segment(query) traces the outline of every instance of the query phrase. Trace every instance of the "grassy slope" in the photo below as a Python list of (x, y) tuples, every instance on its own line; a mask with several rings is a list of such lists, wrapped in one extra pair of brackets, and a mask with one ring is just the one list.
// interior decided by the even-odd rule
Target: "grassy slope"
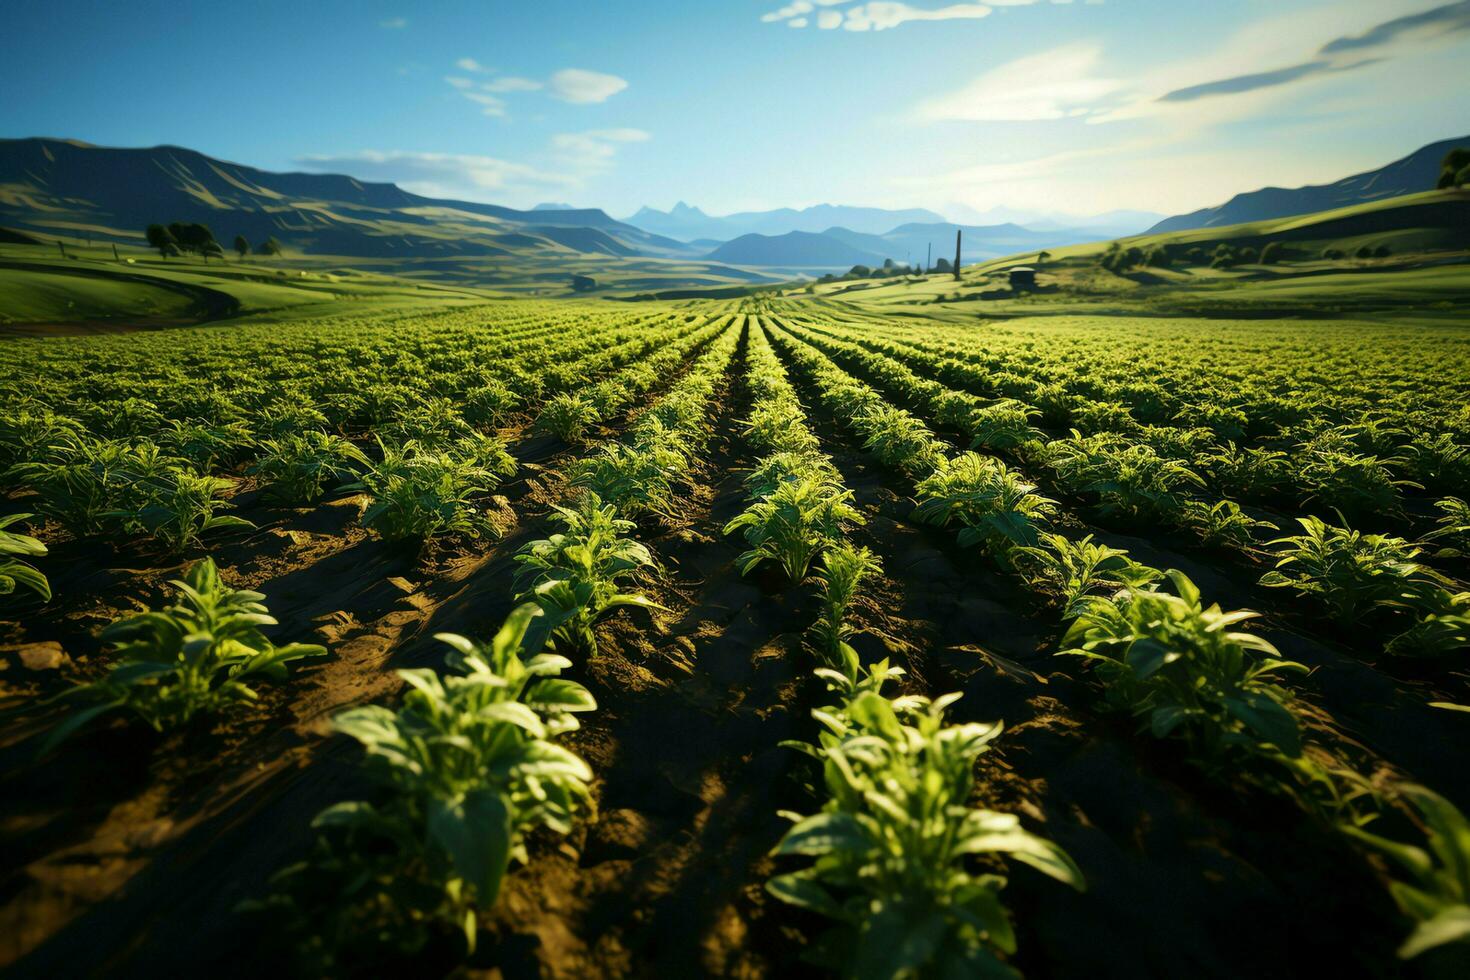
[[(1040, 293), (1010, 294), (1005, 272), (1019, 263), (1036, 264), (1034, 252), (964, 267), (962, 283), (947, 275), (818, 284), (812, 292), (823, 299), (889, 314), (925, 315), (947, 319), (1048, 314), (1087, 314), (1157, 316), (1318, 316), (1339, 314), (1463, 319), (1470, 308), (1470, 192), (1434, 191), (1317, 214), (1217, 228), (1136, 236), (1119, 240), (1124, 247), (1167, 247), (1175, 254), (1199, 245), (1208, 254), (1218, 242), (1257, 247), (1271, 241), (1285, 242), (1287, 260), (1273, 265), (1244, 265), (1226, 269), (1187, 265), (1114, 274), (1100, 268), (1097, 261), (1108, 242), (1052, 249), (1039, 274)], [(1332, 246), (1349, 254), (1364, 245), (1388, 245), (1394, 254), (1384, 259), (1322, 260), (1322, 250)]]

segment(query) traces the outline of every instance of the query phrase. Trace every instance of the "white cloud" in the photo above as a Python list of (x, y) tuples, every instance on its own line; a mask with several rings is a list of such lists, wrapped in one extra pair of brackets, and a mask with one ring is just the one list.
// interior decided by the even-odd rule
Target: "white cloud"
[(632, 128), (614, 128), (557, 134), (552, 139), (552, 147), (557, 161), (564, 167), (577, 173), (588, 174), (601, 172), (610, 166), (618, 151), (619, 145), (647, 141), (650, 137), (646, 131)]
[(410, 191), (430, 196), (483, 199), (515, 192), (538, 192), (549, 188), (574, 189), (580, 184), (580, 178), (572, 174), (545, 171), (529, 165), (487, 156), (454, 154), (366, 150), (358, 153), (341, 155), (314, 155), (298, 159), (299, 164), (318, 172), (346, 172), (363, 179), (394, 181)]
[[(786, 22), (790, 27), (806, 27), (811, 21), (808, 15), (816, 11), (816, 27), (823, 30), (843, 29), (856, 32), (879, 31), (894, 28), (906, 23), (925, 21), (973, 20), (989, 16), (995, 7), (1035, 5), (1045, 0), (988, 0), (982, 3), (954, 3), (935, 8), (919, 7), (894, 0), (875, 0), (854, 5), (842, 10), (827, 10), (815, 11), (817, 7), (833, 7), (849, 4), (852, 0), (793, 0), (787, 5), (762, 15), (761, 20), (768, 23)], [(1069, 4), (1073, 0), (1048, 0), (1053, 4)], [(1085, 0), (1092, 5), (1104, 0)]]
[(403, 29), (407, 27), (409, 22), (406, 18), (400, 17), (394, 17), (381, 20), (378, 25), (380, 28), (394, 30)]
[(905, 3), (877, 0), (846, 9), (842, 27), (849, 31), (887, 30), (912, 21), (938, 21), (958, 19), (979, 19), (992, 14), (992, 8), (984, 4), (967, 3), (951, 5), (934, 9), (915, 8)]
[(601, 103), (628, 87), (628, 81), (618, 76), (584, 69), (568, 68), (555, 72), (548, 81), (548, 90), (554, 97), (570, 103), (581, 104)]
[(508, 92), (529, 91), (539, 90), (543, 87), (543, 83), (536, 80), (514, 76), (503, 76), (481, 86), (487, 91), (502, 93)]
[(490, 70), (474, 59), (467, 56), (456, 61), (456, 67), (464, 71), (476, 73), (484, 73)]
[(467, 78), (454, 76), (445, 76), (444, 81), (453, 87), (461, 90), (473, 88), (475, 84), (472, 80)]
[(496, 96), (482, 92), (467, 91), (460, 93), (467, 99), (481, 106), (482, 114), (493, 117), (505, 117), (506, 104), (504, 100)]
[(631, 128), (611, 128), (556, 134), (532, 164), (479, 155), (368, 150), (342, 155), (312, 155), (295, 161), (311, 171), (348, 173), (362, 179), (392, 181), (412, 192), (434, 197), (529, 205), (553, 190), (561, 193), (579, 191), (591, 179), (611, 170), (620, 147), (650, 139), (648, 132)]
[(1023, 121), (1060, 119), (1094, 112), (1123, 87), (1122, 81), (1100, 76), (1096, 70), (1101, 57), (1101, 48), (1094, 44), (1074, 44), (1019, 59), (996, 67), (955, 92), (929, 100), (918, 108), (919, 117), (927, 120), (1000, 121)]

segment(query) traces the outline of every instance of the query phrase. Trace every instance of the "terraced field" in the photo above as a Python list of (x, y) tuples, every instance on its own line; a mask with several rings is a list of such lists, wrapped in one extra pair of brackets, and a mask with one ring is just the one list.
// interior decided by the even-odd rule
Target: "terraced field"
[(570, 305), (511, 301), (430, 312), (10, 341), (0, 348), (0, 514), (23, 514), (0, 539), (0, 629), (0, 966), (10, 975), (554, 976), (1005, 976), (1464, 976), (1470, 932), (1470, 782), (1465, 775), (1470, 637), (1470, 329), (1451, 325), (1051, 316), (970, 323), (881, 318), (822, 299), (761, 299), (724, 303)]

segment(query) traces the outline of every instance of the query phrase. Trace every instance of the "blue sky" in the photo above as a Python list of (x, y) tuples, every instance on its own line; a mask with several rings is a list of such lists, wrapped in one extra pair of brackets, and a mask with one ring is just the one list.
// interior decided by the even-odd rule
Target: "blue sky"
[(330, 170), (397, 182), (421, 192), (524, 206), (547, 200), (602, 207), (615, 214), (687, 200), (713, 212), (826, 203), (930, 207), (956, 216), (997, 207), (1087, 213), (1126, 208), (1176, 212), (1217, 202), (1240, 190), (1329, 180), (1387, 162), (1425, 143), (1470, 132), (1470, 0), (1233, 0), (1229, 2), (990, 0), (986, 3), (848, 0), (438, 0), (434, 2), (72, 2), (10, 4), (0, 20), (0, 57), (7, 66), (0, 136), (62, 135), (108, 145), (177, 144), (268, 169)]

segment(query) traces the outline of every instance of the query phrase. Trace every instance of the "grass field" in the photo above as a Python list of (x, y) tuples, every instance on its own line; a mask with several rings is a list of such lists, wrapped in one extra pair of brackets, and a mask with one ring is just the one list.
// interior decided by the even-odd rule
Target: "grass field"
[[(517, 298), (314, 260), (199, 264), (94, 254), (19, 269), (26, 246), (0, 246), (0, 284), (26, 334), (0, 343), (0, 491), (38, 543), (0, 569), (19, 583), (1, 606), (0, 964), (24, 976), (118, 972), (392, 976), (497, 969), (505, 976), (800, 975), (813, 955), (840, 971), (898, 953), (958, 976), (1004, 964), (1040, 976), (1464, 973), (1464, 947), (1437, 946), (1404, 967), (1398, 951), (1422, 924), (1465, 907), (1450, 877), (1401, 906), (1389, 888), (1411, 879), (1383, 841), (1463, 855), (1442, 814), (1470, 806), (1461, 753), (1470, 688), (1464, 488), (1470, 479), (1470, 341), (1463, 265), (1451, 254), (1113, 275), (1084, 253), (1048, 261), (1039, 294), (980, 300), (1006, 262), (945, 279), (806, 287), (726, 302), (624, 303)], [(169, 584), (185, 575), (212, 611), (261, 593), (271, 619), (236, 642), (283, 663), (221, 661), (201, 686), (168, 658), (169, 629), (227, 635)], [(917, 953), (900, 939), (920, 933), (944, 938)], [(523, 661), (548, 679), (524, 687)]]

